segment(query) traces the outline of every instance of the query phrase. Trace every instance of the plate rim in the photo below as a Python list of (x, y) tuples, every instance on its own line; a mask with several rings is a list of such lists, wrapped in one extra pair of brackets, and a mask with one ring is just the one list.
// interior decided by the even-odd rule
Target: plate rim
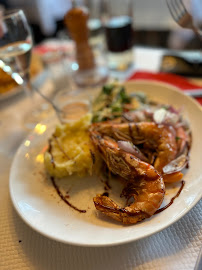
[[(49, 234), (37, 227), (33, 225), (27, 220), (25, 214), (21, 213), (20, 209), (17, 205), (16, 200), (13, 193), (12, 184), (12, 180), (13, 168), (16, 161), (17, 157), (23, 146), (24, 141), (34, 132), (32, 130), (24, 139), (16, 152), (12, 161), (12, 164), (10, 168), (9, 181), (9, 192), (11, 199), (13, 205), (18, 215), (25, 223), (35, 231), (49, 239), (62, 243), (76, 246), (91, 247), (101, 247), (114, 246), (134, 242), (138, 240), (143, 239), (152, 235), (160, 232), (172, 225), (174, 224), (187, 214), (200, 200), (202, 198), (202, 194), (198, 196), (197, 197), (193, 203), (192, 201), (191, 207), (187, 207), (175, 220), (170, 222), (162, 227), (157, 229), (155, 232), (148, 232), (144, 235), (139, 237), (127, 239), (123, 240), (123, 239), (114, 241), (109, 243), (80, 243), (77, 241), (71, 241), (60, 239), (59, 240), (57, 236), (51, 235)], [(164, 87), (165, 86), (169, 88), (173, 91), (177, 92), (184, 96), (197, 107), (201, 112), (202, 114), (202, 106), (193, 98), (189, 96), (187, 96), (177, 87), (172, 85), (172, 84), (161, 82), (157, 82), (153, 80), (147, 80), (137, 79), (139, 80), (135, 80), (124, 82), (123, 84), (127, 86), (127, 84), (141, 83), (146, 84), (156, 84), (160, 85)]]
[(148, 84), (156, 84), (164, 87), (164, 86), (168, 87), (174, 91), (178, 93), (182, 94), (182, 96), (186, 96), (186, 98), (187, 98), (193, 103), (202, 111), (202, 105), (200, 105), (200, 104), (195, 98), (185, 94), (186, 90), (184, 90), (180, 88), (179, 87), (167, 82), (164, 82), (152, 79), (137, 79), (133, 80), (125, 82), (126, 86), (128, 84), (133, 84), (131, 83), (138, 82)]

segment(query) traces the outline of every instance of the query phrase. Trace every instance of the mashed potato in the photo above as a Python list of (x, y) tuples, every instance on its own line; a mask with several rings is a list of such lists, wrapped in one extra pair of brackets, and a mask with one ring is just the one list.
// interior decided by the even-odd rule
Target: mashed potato
[(91, 123), (92, 114), (87, 114), (81, 118), (77, 121), (70, 122), (64, 125), (58, 125), (55, 131), (49, 141), (49, 149), (45, 153), (44, 160), (45, 166), (49, 174), (56, 177), (60, 178), (74, 174), (81, 176), (90, 175), (92, 174), (93, 168), (98, 168), (100, 163), (96, 157), (96, 164), (93, 164), (92, 153), (96, 152), (95, 151), (91, 143), (88, 132), (88, 128)]

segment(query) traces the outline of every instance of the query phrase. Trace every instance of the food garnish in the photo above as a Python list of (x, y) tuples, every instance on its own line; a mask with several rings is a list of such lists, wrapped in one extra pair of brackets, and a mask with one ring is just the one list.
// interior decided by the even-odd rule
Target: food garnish
[(92, 121), (93, 123), (98, 122), (109, 120), (119, 117), (125, 112), (135, 109), (136, 109), (140, 106), (139, 101), (138, 95), (133, 97), (132, 97), (128, 94), (127, 93), (123, 85), (122, 85), (117, 82), (116, 82), (104, 85), (100, 93), (96, 99), (94, 101), (92, 105), (93, 109), (93, 117)]

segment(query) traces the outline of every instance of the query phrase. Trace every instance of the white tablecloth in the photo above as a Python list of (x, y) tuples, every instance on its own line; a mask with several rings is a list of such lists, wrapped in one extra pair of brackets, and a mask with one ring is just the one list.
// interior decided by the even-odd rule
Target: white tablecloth
[[(28, 102), (21, 96), (0, 103), (0, 205), (0, 270), (58, 270), (81, 270), (99, 270), (103, 269), (108, 270), (130, 270), (134, 269), (141, 270), (161, 269), (166, 270), (193, 270), (196, 261), (202, 241), (202, 200), (186, 215), (177, 222), (163, 231), (144, 239), (127, 244), (111, 247), (89, 248), (73, 246), (56, 242), (46, 238), (33, 230), (24, 223), (13, 208), (9, 195), (9, 172), (13, 157), (18, 147), (25, 137), (27, 132), (22, 129), (21, 120), (29, 106)], [(148, 70), (148, 66), (144, 63), (150, 63), (149, 70), (157, 70), (159, 63), (158, 59), (161, 54), (160, 50), (136, 49), (136, 67), (143, 68)]]

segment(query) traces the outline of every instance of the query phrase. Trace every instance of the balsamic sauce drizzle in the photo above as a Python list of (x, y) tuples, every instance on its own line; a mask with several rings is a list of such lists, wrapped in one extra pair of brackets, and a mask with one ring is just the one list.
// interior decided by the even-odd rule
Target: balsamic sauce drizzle
[[(70, 195), (63, 196), (62, 192), (59, 189), (59, 188), (56, 183), (54, 177), (51, 176), (50, 178), (55, 189), (58, 194), (63, 201), (69, 206), (75, 210), (81, 213), (86, 213), (86, 210), (81, 210), (79, 209), (75, 206), (70, 203), (67, 199), (69, 196)], [(51, 140), (49, 140), (49, 145), (48, 152), (50, 153), (51, 157), (51, 162), (54, 168), (55, 168), (54, 158), (52, 153), (52, 149)], [(60, 147), (60, 146), (58, 141), (56, 137), (54, 135), (54, 139), (55, 137), (57, 144), (58, 142), (59, 149)], [(63, 152), (65, 156), (69, 158), (66, 153), (62, 150), (62, 152)]]
[(52, 152), (51, 138), (49, 141), (49, 145), (48, 152), (50, 153), (51, 157), (51, 163), (55, 169), (55, 165), (54, 158)]
[(100, 178), (101, 181), (104, 185), (104, 190), (107, 191), (111, 189), (111, 187), (109, 183), (109, 179), (108, 178), (104, 179), (101, 177)]
[(131, 123), (128, 123), (129, 133), (130, 138), (131, 136), (132, 142), (134, 138), (133, 137), (133, 131), (131, 125)]
[(104, 196), (109, 197), (109, 193), (107, 192), (105, 192), (101, 195)]
[(55, 189), (62, 200), (69, 206), (75, 210), (81, 213), (86, 213), (86, 210), (81, 210), (77, 208), (77, 207), (73, 205), (67, 200), (67, 196), (63, 196), (63, 195), (59, 189), (59, 188), (56, 183), (54, 177), (51, 176), (50, 178)]
[(93, 164), (94, 165), (96, 160), (95, 157), (95, 156), (94, 152), (90, 149), (90, 153)]
[(181, 180), (181, 186), (176, 195), (172, 198), (171, 197), (171, 201), (165, 206), (157, 210), (154, 214), (157, 214), (163, 211), (169, 207), (180, 194), (185, 184), (185, 183), (184, 179), (182, 182)]

